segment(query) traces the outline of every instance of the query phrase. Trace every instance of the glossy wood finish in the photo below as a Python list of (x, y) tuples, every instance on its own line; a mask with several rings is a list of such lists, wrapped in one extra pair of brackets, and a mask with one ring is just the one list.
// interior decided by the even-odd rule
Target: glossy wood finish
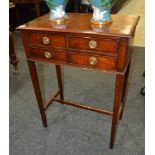
[[(75, 64), (86, 67), (99, 68), (99, 69), (114, 70), (116, 69), (116, 58), (114, 57), (101, 56), (93, 54), (89, 54), (74, 52), (70, 52), (69, 55), (69, 61), (71, 64)], [(96, 59), (96, 63), (95, 64), (91, 64), (90, 58), (92, 58), (92, 57)]]
[(124, 79), (124, 75), (122, 75), (116, 74), (116, 80), (114, 98), (113, 114), (112, 121), (111, 135), (110, 144), (110, 148), (113, 148), (114, 143), (116, 135), (117, 128), (119, 121), (119, 111), (121, 106), (120, 105), (121, 103), (122, 91)]
[(45, 127), (47, 127), (47, 121), (45, 111), (43, 102), (40, 88), (39, 83), (37, 72), (36, 68), (35, 63), (34, 61), (29, 61), (28, 59), (27, 63), (28, 61), (28, 65), (32, 81), (34, 89), (36, 96), (36, 100), (37, 98), (38, 105), (40, 112), (44, 128)]
[(61, 69), (60, 65), (55, 65), (56, 69), (56, 72), (58, 81), (58, 85), (60, 92), (60, 99), (63, 100), (64, 100), (63, 89), (62, 77), (61, 73)]
[(32, 21), (22, 25), (18, 28), (26, 30), (27, 29), (29, 30), (51, 32), (57, 32), (62, 34), (62, 32), (72, 33), (81, 34), (89, 34), (94, 36), (92, 37), (99, 36), (108, 36), (112, 37), (113, 36), (124, 37), (128, 37), (132, 36), (139, 19), (140, 18), (136, 16), (124, 15), (111, 15), (113, 22), (112, 24), (104, 28), (103, 30), (104, 31), (99, 33), (93, 30), (92, 27), (90, 23), (90, 19), (92, 18), (92, 14), (80, 13), (69, 13), (68, 15), (69, 19), (66, 23), (66, 28), (62, 29), (56, 29), (52, 28), (51, 24), (48, 20), (49, 14), (47, 14), (36, 19)]
[[(90, 23), (90, 19), (93, 14), (82, 14), (74, 13), (69, 15), (68, 13), (69, 19), (64, 26), (64, 29), (58, 29), (52, 28), (51, 24), (48, 20), (48, 14), (38, 18), (30, 22), (20, 26), (21, 33), (28, 62), (32, 80), (34, 87), (43, 123), (44, 126), (47, 126), (47, 122), (45, 114), (45, 110), (55, 101), (65, 104), (105, 114), (112, 116), (112, 124), (111, 131), (110, 148), (113, 148), (116, 135), (117, 126), (122, 116), (125, 103), (125, 99), (126, 95), (130, 63), (131, 59), (132, 51), (131, 45), (134, 34), (135, 29), (139, 19), (139, 17), (134, 16), (112, 15), (113, 23), (110, 25), (104, 27), (101, 32), (96, 32), (93, 28)], [(110, 111), (93, 107), (90, 107), (76, 103), (64, 100), (63, 89), (63, 85), (61, 71), (61, 65), (66, 65), (80, 67), (85, 68), (89, 68), (102, 71), (114, 73), (116, 76), (116, 80), (114, 96), (114, 100), (113, 111)], [(41, 95), (38, 79), (35, 67), (35, 61), (40, 61), (55, 64), (59, 90), (49, 101), (48, 103), (44, 104), (42, 100)]]
[(123, 92), (122, 95), (121, 101), (123, 105), (122, 104), (122, 109), (120, 113), (120, 117), (119, 115), (120, 118), (118, 119), (122, 119), (122, 117), (125, 105), (126, 101), (126, 95), (127, 97), (126, 92), (127, 94), (128, 79), (129, 75), (130, 67), (131, 60), (130, 60), (126, 73), (124, 77), (123, 91), (121, 92)]
[[(118, 40), (104, 38), (102, 37), (97, 37), (99, 38), (85, 36), (81, 37), (83, 36), (70, 36), (68, 42), (70, 50), (71, 49), (87, 50), (92, 50), (109, 52), (117, 52), (118, 44)], [(91, 47), (91, 42), (95, 42), (96, 43), (96, 47)]]
[[(52, 61), (54, 60), (60, 62), (58, 61), (63, 62), (67, 62), (67, 52), (64, 50), (57, 50), (42, 48), (31, 47), (29, 50), (29, 54), (31, 58), (34, 58), (40, 60), (38, 59), (43, 60)], [(46, 55), (46, 53), (50, 53), (51, 57), (47, 58)]]
[[(47, 33), (43, 32), (44, 33), (29, 32), (31, 33), (27, 34), (27, 42), (29, 45), (36, 46), (34, 45), (39, 46), (47, 47), (47, 46), (51, 47), (55, 47), (66, 48), (67, 44), (66, 46), (66, 41), (65, 36), (61, 35), (55, 35), (51, 33)], [(48, 42), (45, 42), (46, 41)]]

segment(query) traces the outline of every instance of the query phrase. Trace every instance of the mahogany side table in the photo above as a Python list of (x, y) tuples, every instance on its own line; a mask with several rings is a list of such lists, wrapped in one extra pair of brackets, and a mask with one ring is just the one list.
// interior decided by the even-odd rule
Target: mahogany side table
[[(95, 29), (91, 26), (90, 21), (92, 14), (72, 13), (68, 14), (69, 18), (65, 25), (61, 25), (62, 27), (57, 28), (52, 26), (48, 19), (49, 14), (40, 17), (19, 27), (21, 33), (26, 55), (30, 73), (35, 93), (43, 124), (44, 127), (47, 127), (47, 120), (45, 112), (49, 106), (54, 100), (60, 103), (69, 105), (101, 113), (112, 116), (112, 122), (110, 144), (110, 148), (113, 148), (116, 134), (117, 127), (122, 116), (125, 103), (125, 99), (131, 58), (132, 52), (132, 42), (136, 26), (140, 17), (135, 16), (119, 15), (112, 15), (113, 22), (112, 24), (101, 29)], [(62, 78), (61, 71), (61, 65), (65, 65), (93, 69), (106, 72), (110, 72), (116, 75), (115, 89), (114, 94), (114, 100), (113, 111), (93, 107), (89, 107), (81, 104), (71, 102), (64, 99)], [(48, 63), (55, 64), (56, 68), (57, 77), (58, 83), (58, 92), (50, 99), (48, 103), (43, 103), (42, 96), (40, 89), (36, 68), (35, 63), (37, 61)]]

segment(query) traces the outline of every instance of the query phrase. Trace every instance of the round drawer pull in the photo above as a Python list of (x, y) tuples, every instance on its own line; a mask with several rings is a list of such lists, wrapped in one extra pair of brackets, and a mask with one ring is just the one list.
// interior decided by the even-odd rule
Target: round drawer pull
[(43, 44), (48, 45), (50, 43), (50, 39), (49, 38), (45, 36), (45, 37), (42, 38)]
[(91, 49), (95, 49), (97, 46), (97, 42), (95, 40), (91, 40), (90, 42), (89, 40), (89, 46)]
[(51, 53), (46, 51), (45, 53), (45, 57), (49, 59), (53, 57), (52, 56)]
[(96, 65), (97, 63), (97, 58), (93, 57), (90, 57), (89, 60), (89, 64), (92, 65)]

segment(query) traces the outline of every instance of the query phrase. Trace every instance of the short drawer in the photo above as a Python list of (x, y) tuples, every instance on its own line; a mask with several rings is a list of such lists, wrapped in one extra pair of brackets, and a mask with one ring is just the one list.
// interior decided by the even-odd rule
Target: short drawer
[(117, 69), (116, 68), (116, 57), (112, 57), (102, 56), (90, 54), (77, 53), (73, 52), (69, 52), (69, 62), (73, 64), (77, 64), (83, 66), (87, 66), (100, 69), (113, 70)]
[(27, 39), (27, 43), (30, 45), (34, 45), (37, 46), (35, 45), (39, 46), (37, 45), (42, 46), (48, 46), (59, 47), (66, 48), (66, 41), (65, 36), (61, 35), (53, 34), (47, 33), (49, 34), (45, 33), (41, 33), (31, 32), (32, 33), (28, 33)]
[(104, 51), (109, 52), (113, 52), (111, 53), (117, 52), (118, 46), (118, 42), (120, 42), (116, 39), (103, 38), (83, 37), (78, 37), (72, 36), (70, 37), (69, 38), (69, 48), (71, 49), (88, 50)]
[(67, 55), (66, 51), (62, 50), (54, 50), (50, 49), (38, 48), (30, 48), (29, 52), (30, 58), (35, 58), (44, 60), (48, 60), (51, 61), (51, 60), (63, 62), (67, 62)]

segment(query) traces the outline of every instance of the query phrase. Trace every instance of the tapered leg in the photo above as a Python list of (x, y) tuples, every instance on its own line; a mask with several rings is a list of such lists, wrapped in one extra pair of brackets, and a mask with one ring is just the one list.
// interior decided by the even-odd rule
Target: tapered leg
[(43, 126), (46, 127), (47, 127), (47, 121), (45, 113), (45, 111), (44, 107), (41, 93), (39, 83), (37, 72), (35, 64), (35, 62), (33, 61), (28, 60), (28, 64), (31, 77), (35, 93), (38, 104), (38, 105), (40, 112), (42, 120)]
[(60, 90), (60, 99), (63, 100), (64, 100), (63, 89), (62, 79), (61, 70), (61, 66), (59, 65), (55, 65), (56, 67), (57, 78), (58, 82), (58, 86)]
[(120, 114), (120, 118), (118, 119), (122, 119), (122, 117), (125, 105), (126, 101), (127, 90), (128, 82), (129, 73), (130, 67), (130, 63), (129, 63), (126, 73), (125, 72), (124, 82), (122, 95), (122, 99), (121, 99), (123, 106), (122, 104), (122, 109)]
[(123, 83), (124, 79), (124, 75), (122, 75), (116, 74), (116, 78), (115, 91), (114, 100), (113, 113), (112, 120), (111, 135), (110, 144), (110, 148), (113, 148), (114, 143), (117, 129), (117, 127), (119, 119), (118, 116), (119, 118), (119, 112), (121, 100), (122, 95)]

